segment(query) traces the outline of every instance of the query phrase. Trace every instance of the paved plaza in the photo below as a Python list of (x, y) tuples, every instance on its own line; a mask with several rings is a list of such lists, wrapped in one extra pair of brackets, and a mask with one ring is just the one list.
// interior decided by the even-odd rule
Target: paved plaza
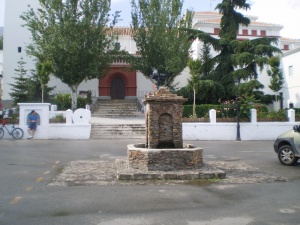
[(144, 139), (88, 140), (84, 141), (76, 140), (0, 140), (0, 147), (0, 225), (41, 225), (45, 224), (54, 225), (87, 225), (91, 224), (110, 225), (128, 224), (139, 225), (236, 225), (298, 225), (300, 220), (300, 205), (298, 197), (300, 181), (300, 166), (287, 167), (280, 164), (273, 150), (273, 141), (245, 141), (239, 142), (217, 141), (189, 141), (189, 143), (203, 147), (205, 163), (223, 169), (227, 175), (226, 179), (219, 179), (184, 181), (172, 181), (168, 180), (154, 181), (117, 181), (114, 176), (115, 172), (113, 165), (116, 159), (126, 159), (127, 153), (126, 145), (134, 143), (142, 143)]

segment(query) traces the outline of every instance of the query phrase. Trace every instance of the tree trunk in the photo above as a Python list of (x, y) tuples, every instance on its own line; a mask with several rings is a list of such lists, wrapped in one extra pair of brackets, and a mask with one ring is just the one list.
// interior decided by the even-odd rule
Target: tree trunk
[(41, 85), (42, 93), (42, 104), (44, 101), (44, 85)]
[(196, 102), (195, 104), (196, 100), (196, 90), (194, 86), (193, 90), (194, 94), (193, 105), (193, 118), (196, 118)]
[(77, 93), (78, 85), (73, 85), (70, 87), (72, 92), (71, 97), (71, 105), (72, 111), (75, 111), (77, 108)]

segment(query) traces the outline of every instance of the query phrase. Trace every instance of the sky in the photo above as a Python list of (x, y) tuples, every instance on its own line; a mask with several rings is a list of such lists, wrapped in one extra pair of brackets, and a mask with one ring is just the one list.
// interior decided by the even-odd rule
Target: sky
[[(242, 12), (246, 15), (258, 16), (258, 21), (263, 22), (277, 24), (284, 26), (284, 27), (281, 31), (281, 36), (296, 39), (300, 39), (300, 26), (297, 24), (300, 20), (300, 0), (248, 0), (247, 2), (251, 4), (251, 9), (246, 12)], [(117, 26), (129, 26), (131, 18), (131, 0), (112, 0), (112, 12), (121, 10), (121, 17), (124, 19)], [(216, 5), (222, 1), (220, 0), (184, 0), (184, 9), (192, 9), (195, 11), (213, 11)], [(0, 26), (4, 26), (4, 8), (5, 0), (0, 0)]]

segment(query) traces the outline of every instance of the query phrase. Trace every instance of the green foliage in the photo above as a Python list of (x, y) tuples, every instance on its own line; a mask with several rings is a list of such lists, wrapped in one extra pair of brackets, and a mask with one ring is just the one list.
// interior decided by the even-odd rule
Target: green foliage
[(241, 95), (239, 99), (239, 114), (240, 118), (250, 118), (251, 114), (250, 110), (256, 108), (256, 104), (257, 106), (259, 103), (254, 97), (252, 94), (251, 96), (245, 95)]
[(64, 114), (56, 114), (54, 118), (60, 121), (64, 121), (65, 119), (66, 118), (62, 115)]
[(269, 88), (275, 92), (277, 92), (281, 90), (283, 86), (284, 82), (283, 76), (282, 72), (280, 68), (280, 57), (277, 56), (275, 57), (270, 58), (269, 63), (271, 68), (267, 70), (268, 75), (272, 78), (271, 79), (270, 83)]
[(179, 28), (191, 28), (193, 14), (191, 11), (187, 11), (184, 17), (182, 17), (182, 10), (183, 0), (139, 0), (137, 5), (136, 0), (131, 0), (132, 10), (132, 21), (133, 37), (141, 57), (138, 58), (132, 62), (132, 67), (137, 70), (141, 71), (147, 78), (151, 78), (153, 69), (157, 69), (158, 73), (162, 73), (166, 74), (166, 79), (158, 84), (161, 85), (171, 86), (176, 76), (180, 74), (187, 65), (191, 43), (188, 39), (187, 33)]
[(106, 73), (112, 61), (113, 57), (110, 53), (114, 48), (116, 37), (107, 35), (112, 32), (112, 28), (115, 24), (119, 15), (119, 11), (114, 15), (112, 20), (110, 20), (110, 1), (100, 0), (95, 0), (67, 1), (59, 0), (51, 1), (39, 0), (39, 7), (36, 12), (31, 8), (20, 16), (25, 22), (24, 26), (28, 28), (32, 36), (32, 44), (28, 46), (27, 54), (35, 57), (40, 60), (45, 59), (51, 61), (53, 68), (52, 74), (68, 85), (72, 92), (72, 108), (76, 108), (77, 102), (77, 89), (80, 83), (86, 80), (97, 78), (102, 78)]
[(71, 108), (71, 95), (69, 94), (65, 94), (59, 93), (55, 96), (53, 104), (57, 105), (58, 110), (66, 110)]
[(46, 84), (44, 85), (43, 90), (39, 79), (37, 74), (35, 70), (31, 71), (31, 74), (29, 83), (30, 89), (28, 98), (30, 99), (30, 102), (51, 102), (52, 100), (52, 98), (50, 94), (55, 88), (56, 87), (50, 87)]
[[(196, 114), (197, 118), (201, 118), (203, 117), (207, 118), (209, 115), (209, 110), (217, 107), (215, 106), (217, 105), (212, 105), (206, 104), (204, 105), (196, 105)], [(188, 118), (192, 116), (193, 114), (193, 105), (183, 105), (183, 115), (181, 115), (185, 118)]]
[(286, 109), (282, 109), (277, 111), (269, 111), (271, 112), (265, 111), (259, 111), (258, 109), (257, 114), (257, 118), (260, 120), (269, 120), (273, 121), (271, 120), (278, 121), (286, 121), (287, 117), (287, 111)]
[(10, 96), (13, 100), (14, 105), (17, 105), (17, 103), (22, 102), (29, 102), (29, 99), (28, 99), (31, 87), (30, 86), (30, 79), (27, 74), (27, 70), (25, 68), (26, 62), (24, 62), (22, 56), (19, 62), (18, 60), (18, 67), (15, 71), (16, 76), (14, 77), (15, 81), (13, 84), (9, 84), (13, 87), (11, 88), (12, 92), (8, 94), (10, 95)]
[(249, 40), (236, 40), (240, 25), (247, 26), (250, 24), (250, 20), (237, 11), (241, 9), (245, 10), (250, 9), (250, 5), (244, 0), (224, 0), (216, 7), (222, 15), (220, 29), (219, 39), (211, 36), (207, 33), (197, 30), (187, 30), (189, 33), (192, 40), (198, 39), (211, 45), (216, 52), (220, 53), (207, 62), (213, 61), (216, 66), (209, 78), (219, 83), (224, 87), (225, 91), (224, 97), (227, 99), (232, 99), (235, 95), (233, 89), (234, 78), (238, 78), (246, 81), (252, 78), (257, 78), (258, 75), (257, 68), (263, 69), (264, 65), (269, 64), (269, 58), (273, 56), (274, 53), (281, 53), (280, 49), (276, 48), (271, 44), (279, 42), (277, 38), (260, 38)]
[(236, 111), (236, 102), (232, 100), (228, 100), (221, 103), (218, 107), (217, 114), (217, 118), (235, 118), (237, 114)]
[(84, 98), (80, 96), (77, 97), (78, 108), (85, 108), (88, 103), (88, 98)]
[[(71, 94), (69, 94), (57, 93), (53, 101), (53, 104), (57, 105), (58, 109), (61, 110), (66, 110), (71, 109)], [(85, 106), (91, 102), (91, 98), (87, 97), (88, 98), (84, 98), (80, 96), (78, 96), (77, 99), (77, 107), (80, 108), (85, 108)]]
[(40, 61), (36, 64), (37, 74), (38, 79), (40, 83), (42, 91), (42, 102), (44, 102), (44, 91), (48, 82), (49, 82), (50, 78), (50, 76), (49, 76), (52, 71), (53, 70), (51, 61), (47, 60), (43, 61), (45, 62)]
[[(30, 72), (32, 72), (30, 76), (27, 74), (27, 70), (25, 69), (26, 63), (27, 62), (24, 62), (22, 56), (20, 60), (18, 63), (18, 68), (14, 70), (16, 71), (16, 77), (12, 77), (16, 80), (13, 84), (10, 84), (12, 87), (10, 95), (13, 100), (15, 105), (20, 102), (41, 102), (42, 100), (42, 94), (41, 96), (42, 91), (40, 83), (38, 79), (38, 77), (34, 70)], [(50, 101), (50, 97), (49, 93), (55, 88), (51, 87), (48, 87), (45, 83), (44, 88), (44, 96), (45, 100)]]
[(260, 90), (264, 88), (264, 85), (260, 83), (257, 79), (254, 79), (247, 82), (243, 83), (241, 83), (239, 85), (239, 93), (243, 93), (242, 94), (250, 96), (254, 94), (255, 92)]

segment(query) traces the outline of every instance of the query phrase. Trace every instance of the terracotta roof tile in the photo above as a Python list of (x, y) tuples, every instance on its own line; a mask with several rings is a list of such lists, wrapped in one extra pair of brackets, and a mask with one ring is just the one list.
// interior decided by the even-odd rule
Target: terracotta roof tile
[(109, 30), (108, 33), (110, 35), (128, 36), (132, 36), (132, 29), (129, 27), (114, 27), (113, 30)]

